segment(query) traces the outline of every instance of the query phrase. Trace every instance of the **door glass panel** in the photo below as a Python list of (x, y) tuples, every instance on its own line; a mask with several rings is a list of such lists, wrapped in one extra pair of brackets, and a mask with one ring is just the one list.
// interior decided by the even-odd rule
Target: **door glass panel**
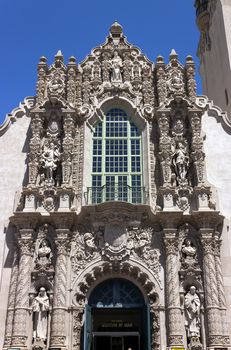
[(123, 337), (112, 337), (112, 343), (111, 350), (123, 350)]

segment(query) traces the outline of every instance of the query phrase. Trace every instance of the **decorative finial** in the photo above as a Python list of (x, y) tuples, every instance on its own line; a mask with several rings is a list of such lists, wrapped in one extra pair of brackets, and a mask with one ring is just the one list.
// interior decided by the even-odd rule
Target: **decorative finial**
[(47, 60), (48, 59), (44, 56), (41, 56), (40, 59), (39, 64), (46, 64)]
[(73, 56), (72, 55), (69, 59), (69, 63), (74, 64), (76, 63), (76, 58)]
[(63, 61), (63, 55), (61, 51), (62, 50), (58, 50), (57, 54), (55, 56), (55, 60), (59, 60)]
[(117, 36), (121, 34), (122, 34), (123, 28), (122, 30), (122, 26), (117, 22), (119, 21), (115, 21), (110, 28), (110, 32), (112, 36)]
[(159, 64), (164, 63), (164, 61), (163, 56), (159, 55), (158, 55), (156, 60), (156, 64), (157, 63)]
[(178, 55), (175, 50), (176, 49), (172, 49), (169, 57), (170, 61), (176, 59), (177, 60), (178, 59)]

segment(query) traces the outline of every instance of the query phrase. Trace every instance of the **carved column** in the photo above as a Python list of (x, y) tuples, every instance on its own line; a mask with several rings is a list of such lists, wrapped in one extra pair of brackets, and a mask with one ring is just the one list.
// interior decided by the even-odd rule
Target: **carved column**
[(67, 99), (68, 103), (72, 104), (72, 106), (74, 106), (76, 102), (76, 86), (77, 68), (75, 56), (74, 58), (73, 56), (69, 58), (69, 62), (67, 66)]
[(203, 141), (201, 137), (201, 116), (196, 113), (192, 113), (194, 114), (190, 116), (190, 120), (192, 131), (192, 143), (191, 147), (192, 149), (191, 156), (194, 162), (195, 168), (196, 169), (197, 185), (199, 185), (203, 184), (204, 180), (204, 158), (203, 145)]
[(38, 66), (38, 77), (36, 89), (37, 95), (36, 100), (37, 104), (42, 104), (43, 101), (45, 97), (46, 83), (46, 78), (48, 67), (46, 61), (47, 63), (47, 61), (46, 57), (42, 56), (40, 59)]
[(4, 340), (4, 344), (3, 348), (9, 348), (11, 344), (12, 340), (13, 324), (14, 311), (16, 294), (17, 285), (18, 273), (18, 252), (15, 248), (14, 253), (14, 255), (12, 265), (11, 275), (9, 293), (8, 304), (6, 320), (5, 336)]
[(36, 185), (36, 183), (38, 175), (39, 159), (41, 143), (42, 134), (43, 126), (43, 118), (42, 114), (37, 113), (33, 115), (32, 114), (31, 123), (32, 137), (30, 141), (30, 151), (28, 155), (29, 159), (29, 184), (34, 185)]
[(74, 123), (73, 116), (69, 114), (65, 116), (63, 124), (64, 133), (63, 146), (63, 151), (62, 172), (63, 178), (62, 180), (63, 184), (68, 185), (70, 184), (71, 171), (72, 163), (72, 159), (73, 141), (74, 127)]
[(168, 343), (169, 347), (183, 345), (183, 338), (184, 328), (182, 322), (182, 317), (180, 303), (179, 284), (178, 269), (179, 271), (178, 244), (179, 246), (178, 238), (176, 235), (177, 229), (164, 229), (164, 241), (166, 253), (166, 285), (167, 303), (166, 307), (167, 311), (168, 333)]
[(218, 287), (215, 253), (215, 240), (213, 232), (213, 229), (208, 229), (204, 228), (200, 230), (201, 236), (201, 241), (203, 249), (203, 268), (204, 276), (205, 298), (205, 308), (207, 316), (208, 330), (208, 346), (213, 347), (221, 344), (222, 324), (220, 315), (219, 304), (219, 292), (220, 286)]
[(55, 271), (55, 277), (54, 294), (52, 315), (51, 326), (51, 347), (59, 348), (62, 347), (62, 348), (66, 346), (66, 313), (67, 309), (66, 302), (67, 268), (67, 257), (69, 245), (69, 229), (57, 229), (55, 242), (57, 255)]
[(83, 319), (84, 309), (83, 307), (79, 307), (73, 311), (73, 349), (76, 350), (80, 350), (81, 334), (82, 327), (83, 323)]
[(29, 292), (31, 277), (31, 272), (33, 249), (33, 229), (20, 229), (20, 238), (18, 238), (19, 254), (19, 258), (18, 275), (16, 292), (15, 309), (13, 325), (12, 347), (20, 347), (18, 348), (26, 347), (26, 344), (28, 336), (28, 328), (29, 300)]
[(215, 237), (215, 242), (214, 240), (215, 248), (214, 253), (216, 272), (217, 281), (218, 295), (219, 304), (220, 308), (221, 326), (221, 336), (219, 339), (220, 343), (224, 346), (230, 345), (230, 339), (228, 329), (226, 310), (226, 301), (224, 287), (223, 277), (221, 263), (220, 254), (221, 242), (222, 242), (220, 238), (219, 239), (220, 234), (218, 232)]
[(187, 56), (186, 61), (185, 69), (186, 73), (187, 81), (187, 93), (189, 97), (192, 102), (195, 102), (196, 98), (196, 90), (195, 71), (195, 64), (191, 56)]
[(161, 343), (160, 336), (160, 319), (159, 310), (155, 309), (157, 308), (153, 306), (151, 307), (152, 325), (152, 350), (159, 350), (160, 348), (160, 341)]

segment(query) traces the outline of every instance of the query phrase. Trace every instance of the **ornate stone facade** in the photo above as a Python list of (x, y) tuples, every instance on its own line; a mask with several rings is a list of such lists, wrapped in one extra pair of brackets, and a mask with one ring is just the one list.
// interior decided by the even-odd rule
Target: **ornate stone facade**
[[(196, 97), (195, 70), (193, 59), (189, 55), (184, 66), (179, 62), (175, 50), (171, 52), (168, 65), (160, 55), (155, 64), (148, 60), (139, 49), (128, 43), (119, 24), (114, 22), (105, 43), (97, 48), (81, 63), (77, 64), (73, 56), (65, 66), (62, 52), (58, 52), (52, 65), (48, 66), (45, 57), (41, 57), (38, 67), (37, 95), (26, 112), (30, 120), (31, 133), (28, 140), (27, 169), (21, 193), (16, 197), (14, 214), (10, 218), (13, 245), (11, 249), (13, 256), (4, 343), (4, 349), (14, 348), (27, 349), (89, 349), (93, 331), (88, 331), (89, 311), (93, 317), (99, 308), (104, 308), (127, 310), (120, 298), (116, 304), (104, 304), (100, 298), (95, 305), (91, 300), (95, 290), (105, 281), (127, 280), (135, 286), (134, 291), (142, 294), (142, 310), (149, 335), (139, 326), (138, 331), (146, 349), (185, 348), (191, 349), (230, 348), (229, 332), (227, 325), (225, 296), (220, 255), (221, 233), (224, 220), (217, 209), (214, 199), (214, 189), (207, 180), (205, 169), (206, 159), (204, 149), (202, 127), (202, 118), (209, 105)], [(141, 132), (144, 157), (142, 167), (146, 197), (136, 203), (122, 200), (105, 200), (89, 202), (86, 192), (91, 186), (91, 159), (88, 149), (96, 126), (111, 107), (124, 109)]]

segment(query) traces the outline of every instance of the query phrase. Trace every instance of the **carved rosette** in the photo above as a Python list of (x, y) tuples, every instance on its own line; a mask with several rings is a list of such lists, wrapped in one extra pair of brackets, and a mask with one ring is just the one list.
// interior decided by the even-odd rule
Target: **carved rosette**
[(54, 292), (53, 303), (53, 310), (51, 324), (51, 338), (50, 342), (52, 347), (65, 347), (66, 343), (65, 318), (66, 320), (66, 296), (67, 274), (67, 257), (69, 249), (69, 229), (56, 229), (56, 237), (55, 242), (57, 258), (56, 257), (55, 276)]
[(179, 279), (178, 275), (179, 265), (178, 253), (179, 249), (179, 243), (178, 238), (176, 235), (176, 229), (164, 229), (164, 240), (166, 255), (166, 283), (167, 303), (167, 307), (168, 315), (167, 313), (169, 329), (168, 340), (169, 346), (183, 345), (183, 329), (181, 309), (180, 305), (179, 286)]
[(21, 347), (26, 345), (28, 334), (28, 326), (27, 326), (29, 310), (29, 300), (28, 296), (30, 285), (30, 277), (34, 244), (33, 243), (33, 229), (20, 229), (20, 238), (18, 238), (19, 256), (19, 263), (17, 285), (15, 307), (14, 320), (13, 325), (13, 329), (12, 346), (16, 347), (19, 346)]

